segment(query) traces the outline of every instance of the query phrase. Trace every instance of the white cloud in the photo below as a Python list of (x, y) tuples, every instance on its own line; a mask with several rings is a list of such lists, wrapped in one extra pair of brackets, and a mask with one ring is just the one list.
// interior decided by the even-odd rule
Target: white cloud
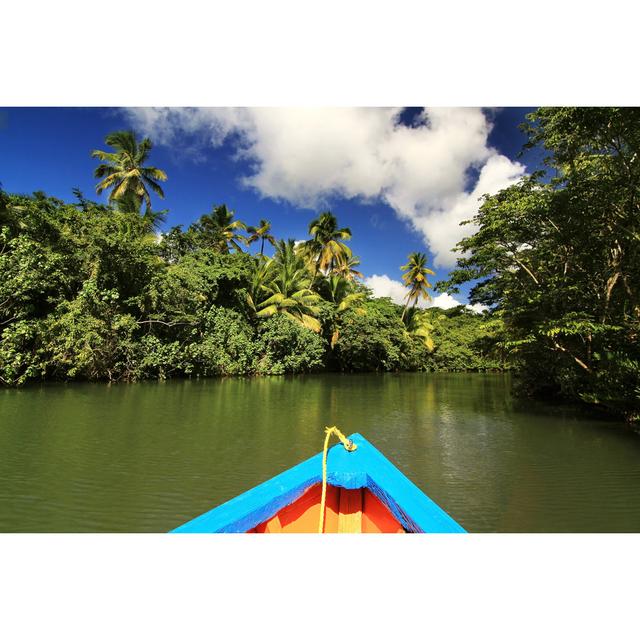
[(447, 207), (425, 211), (416, 216), (412, 221), (415, 227), (421, 231), (430, 249), (436, 257), (435, 264), (445, 267), (454, 267), (457, 256), (451, 250), (459, 240), (474, 233), (478, 229), (475, 224), (459, 225), (462, 221), (470, 219), (477, 213), (481, 196), (494, 193), (518, 180), (524, 174), (524, 167), (501, 155), (492, 155), (482, 167), (476, 185), (471, 193), (462, 192), (457, 194)]
[(480, 303), (476, 303), (471, 305), (466, 305), (468, 309), (469, 309), (479, 314), (483, 313), (485, 311), (489, 310), (489, 307)]
[[(391, 298), (393, 302), (402, 305), (406, 302), (405, 297), (407, 290), (401, 281), (395, 280), (384, 274), (382, 275), (374, 275), (364, 279), (364, 284), (372, 290), (373, 296), (378, 298), (385, 297)], [(465, 304), (447, 293), (443, 293), (433, 296), (428, 302), (421, 298), (416, 305), (420, 308), (428, 308), (435, 307), (443, 309), (449, 309), (461, 305), (477, 313), (481, 313), (489, 308), (481, 304), (477, 303), (473, 305)]]
[[(381, 199), (387, 203), (422, 236), (434, 256), (436, 266), (454, 266), (456, 256), (450, 251), (461, 238), (474, 232), (471, 226), (459, 227), (460, 221), (471, 218), (477, 211), (480, 195), (494, 192), (513, 183), (524, 173), (524, 166), (499, 154), (487, 142), (491, 125), (480, 108), (430, 108), (423, 111), (418, 126), (406, 127), (397, 123), (401, 108), (132, 108), (125, 111), (133, 125), (163, 144), (179, 145), (185, 138), (203, 145), (219, 146), (226, 141), (232, 144), (238, 156), (248, 160), (251, 165), (250, 173), (242, 178), (242, 183), (255, 189), (265, 197), (284, 199), (299, 206), (318, 208), (333, 196), (353, 197), (371, 201)], [(470, 172), (480, 176), (469, 185)]]
[(448, 309), (464, 304), (464, 303), (459, 301), (449, 294), (447, 293), (442, 293), (432, 298), (432, 300), (426, 305), (429, 307), (437, 307), (443, 309)]
[[(405, 304), (404, 297), (407, 291), (402, 282), (392, 279), (386, 275), (373, 275), (364, 279), (364, 284), (372, 290), (374, 298), (388, 297), (398, 304)], [(420, 300), (419, 304), (424, 307), (424, 301)]]

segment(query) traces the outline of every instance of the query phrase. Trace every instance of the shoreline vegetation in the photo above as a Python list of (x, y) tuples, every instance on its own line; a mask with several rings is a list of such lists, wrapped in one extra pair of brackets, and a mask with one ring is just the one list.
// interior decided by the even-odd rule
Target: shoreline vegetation
[(547, 171), (538, 171), (492, 196), (485, 196), (468, 237), (459, 243), (458, 267), (434, 289), (454, 293), (465, 282), (474, 282), (469, 301), (489, 307), (479, 314), (463, 305), (452, 309), (420, 308), (432, 288), (426, 254), (412, 252), (402, 270), (407, 293), (404, 306), (373, 295), (361, 281), (360, 262), (348, 246), (352, 234), (327, 210), (310, 221), (306, 240), (275, 239), (267, 219), (248, 225), (222, 203), (185, 229), (178, 225), (161, 234), (157, 229), (169, 212), (152, 210), (152, 197), (164, 198), (165, 171), (147, 164), (153, 143), (126, 131), (106, 136), (107, 151), (95, 150), (97, 193), (109, 192), (109, 204), (94, 203), (76, 189), (74, 202), (66, 202), (37, 191), (32, 195), (0, 193), (0, 383), (11, 387), (44, 380), (130, 381), (167, 378), (290, 374), (311, 372), (424, 371), (514, 371), (517, 393), (580, 402), (632, 422), (640, 420), (640, 204), (640, 109), (589, 108), (543, 108), (531, 113), (525, 126), (530, 145), (545, 149)]

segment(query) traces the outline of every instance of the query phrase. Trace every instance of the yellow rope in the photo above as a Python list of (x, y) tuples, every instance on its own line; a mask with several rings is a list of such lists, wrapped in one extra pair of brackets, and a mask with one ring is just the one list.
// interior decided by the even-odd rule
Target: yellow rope
[(344, 435), (335, 425), (331, 427), (326, 427), (325, 430), (326, 437), (324, 443), (322, 463), (322, 489), (320, 509), (320, 518), (319, 522), (318, 533), (323, 533), (324, 531), (325, 507), (327, 479), (327, 460), (328, 446), (331, 435), (335, 434), (340, 440), (347, 451), (351, 452), (356, 450), (357, 445), (347, 438)]

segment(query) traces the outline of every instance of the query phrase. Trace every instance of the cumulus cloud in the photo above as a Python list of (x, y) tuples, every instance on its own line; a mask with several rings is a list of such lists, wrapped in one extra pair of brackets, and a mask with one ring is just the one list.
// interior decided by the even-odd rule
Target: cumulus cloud
[(483, 313), (485, 311), (489, 310), (489, 307), (480, 303), (476, 303), (471, 305), (466, 305), (468, 309), (469, 309), (479, 314)]
[(152, 136), (158, 143), (175, 145), (185, 141), (217, 147), (226, 142), (234, 148), (236, 157), (249, 161), (250, 170), (241, 180), (243, 184), (256, 190), (264, 197), (286, 200), (298, 206), (317, 208), (334, 196), (386, 202), (398, 215), (422, 235), (438, 266), (454, 266), (456, 256), (451, 250), (460, 239), (474, 231), (472, 226), (460, 227), (458, 223), (475, 215), (482, 194), (492, 193), (515, 182), (525, 171), (524, 166), (500, 154), (488, 145), (491, 124), (480, 108), (427, 108), (410, 127), (399, 123), (400, 108), (137, 108), (126, 110), (129, 119), (136, 128)]
[[(374, 275), (364, 279), (364, 284), (372, 290), (374, 298), (388, 297), (397, 304), (404, 305), (406, 301), (405, 297), (407, 290), (401, 281), (392, 279), (387, 274), (381, 275)], [(477, 313), (481, 313), (489, 308), (484, 305), (477, 303), (473, 305), (466, 304), (447, 293), (442, 293), (433, 297), (428, 301), (420, 299), (416, 305), (420, 308), (428, 308), (435, 307), (443, 309), (449, 309), (461, 305)]]
[(448, 293), (442, 293), (432, 298), (432, 300), (427, 303), (427, 307), (437, 307), (443, 309), (449, 309), (464, 304), (456, 299)]
[[(405, 304), (404, 296), (408, 293), (402, 282), (393, 279), (386, 275), (373, 275), (364, 279), (364, 284), (372, 290), (374, 298), (388, 297), (398, 304)], [(424, 306), (424, 301), (420, 299), (419, 305)]]

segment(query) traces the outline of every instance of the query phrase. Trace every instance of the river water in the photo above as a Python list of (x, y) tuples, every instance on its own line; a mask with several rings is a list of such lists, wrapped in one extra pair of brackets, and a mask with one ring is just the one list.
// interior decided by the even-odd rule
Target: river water
[(577, 532), (640, 531), (640, 436), (619, 425), (555, 407), (512, 399), (509, 376), (500, 374), (410, 374), (323, 375), (288, 378), (185, 380), (108, 386), (96, 384), (48, 384), (20, 389), (0, 389), (0, 532), (165, 532), (322, 450), (324, 425), (336, 424), (346, 433), (360, 432), (434, 500), (470, 532)]

